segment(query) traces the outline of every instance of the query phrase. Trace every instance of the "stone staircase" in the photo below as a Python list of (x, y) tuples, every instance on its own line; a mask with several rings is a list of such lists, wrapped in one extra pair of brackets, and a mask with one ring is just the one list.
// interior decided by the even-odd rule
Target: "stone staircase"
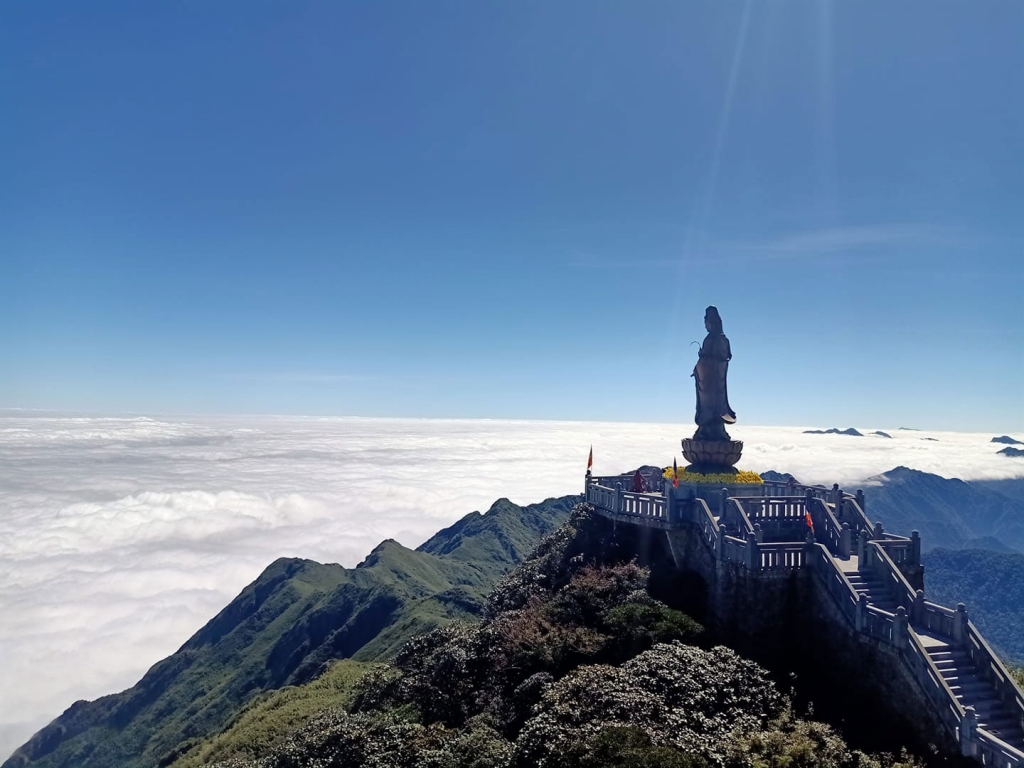
[(683, 532), (678, 551), (683, 554), (691, 544), (685, 536), (695, 536), (709, 556), (699, 564), (712, 577), (745, 585), (749, 578), (764, 578), (768, 584), (797, 569), (810, 568), (817, 588), (823, 589), (861, 641), (894, 651), (922, 697), (964, 756), (973, 757), (986, 768), (1024, 768), (1024, 691), (1015, 685), (1001, 662), (969, 619), (965, 605), (949, 608), (928, 600), (922, 588), (915, 589), (906, 575), (920, 566), (920, 537), (914, 531), (909, 538), (888, 533), (864, 514), (864, 494), (849, 495), (839, 489), (766, 482), (760, 492), (736, 485), (722, 489), (700, 486), (680, 490), (666, 480), (660, 492), (631, 492), (633, 474), (599, 477), (587, 475), (584, 496), (597, 512), (613, 520), (668, 532), (671, 537)]
[(854, 556), (845, 561), (837, 560), (844, 574), (859, 595), (866, 595), (868, 599), (868, 604), (890, 613), (895, 613), (897, 606), (897, 602), (891, 591), (882, 580), (869, 573), (864, 573), (857, 570), (857, 560)]
[(1024, 752), (1024, 731), (1019, 720), (998, 696), (997, 692), (990, 683), (982, 678), (967, 653), (954, 647), (943, 639), (924, 633), (920, 633), (931, 641), (925, 649), (962, 706), (974, 708), (979, 726), (1009, 745)]
[[(1019, 750), (1024, 751), (1024, 729), (1020, 720), (1002, 700), (993, 684), (982, 677), (967, 652), (956, 647), (946, 639), (921, 627), (911, 625), (910, 629), (917, 635), (926, 652), (963, 708), (973, 707), (977, 718), (977, 725), (1002, 741)], [(866, 596), (869, 605), (894, 614), (899, 604), (890, 587), (873, 573), (859, 571), (857, 556), (846, 559), (833, 558), (858, 594)]]

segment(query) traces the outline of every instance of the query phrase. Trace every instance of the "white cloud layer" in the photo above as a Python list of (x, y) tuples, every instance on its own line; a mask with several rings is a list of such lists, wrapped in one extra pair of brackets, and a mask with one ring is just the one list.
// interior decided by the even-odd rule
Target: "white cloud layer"
[[(392, 537), (411, 547), (471, 510), (484, 510), (501, 495), (523, 504), (580, 490), (588, 448), (593, 443), (597, 473), (620, 472), (644, 463), (669, 463), (692, 426), (616, 423), (269, 418), (150, 419), (146, 418), (72, 418), (6, 413), (0, 421), (0, 758), (78, 698), (95, 698), (130, 686), (156, 661), (173, 652), (276, 557), (293, 555), (354, 566), (383, 538)], [(745, 442), (744, 468), (789, 471), (805, 482), (839, 482), (847, 488), (899, 464), (964, 479), (1024, 476), (1024, 461), (998, 456), (990, 435), (887, 430), (894, 438), (804, 435), (801, 428), (735, 427), (732, 434)]]

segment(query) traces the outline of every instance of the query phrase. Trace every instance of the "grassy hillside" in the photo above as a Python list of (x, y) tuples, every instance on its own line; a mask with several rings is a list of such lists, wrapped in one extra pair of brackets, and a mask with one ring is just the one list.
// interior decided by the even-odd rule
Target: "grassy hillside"
[(1024, 664), (1024, 555), (968, 549), (960, 550), (939, 549), (924, 554), (926, 588), (930, 598), (948, 606), (963, 602), (968, 608), (969, 616), (995, 650), (1004, 657), (1018, 664)]
[(37, 766), (43, 768), (148, 768), (171, 763), (208, 735), (221, 731), (239, 710), (265, 692), (313, 680), (331, 660), (353, 658), (364, 661), (389, 657), (411, 637), (454, 620), (475, 617), (483, 610), (485, 596), (497, 580), (530, 552), (540, 539), (566, 519), (575, 497), (566, 497), (523, 508), (501, 499), (486, 514), (472, 513), (413, 551), (391, 540), (383, 542), (354, 570), (300, 559), (279, 559), (173, 655), (158, 663), (132, 689), (91, 702), (77, 702), (12, 755), (2, 768)]
[(241, 710), (224, 730), (192, 749), (174, 762), (172, 768), (198, 768), (208, 763), (237, 758), (254, 757), (265, 753), (282, 742), (286, 736), (324, 709), (349, 706), (355, 695), (356, 685), (367, 671), (374, 668), (373, 664), (351, 660), (340, 660), (332, 663), (321, 676), (304, 685), (287, 687), (260, 695)]

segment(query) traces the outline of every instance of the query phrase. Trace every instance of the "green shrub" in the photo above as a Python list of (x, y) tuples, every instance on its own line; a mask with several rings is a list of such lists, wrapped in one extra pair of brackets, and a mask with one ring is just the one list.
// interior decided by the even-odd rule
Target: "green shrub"
[(687, 754), (671, 746), (655, 745), (649, 735), (642, 729), (632, 726), (605, 727), (586, 740), (570, 746), (564, 754), (553, 756), (549, 763), (552, 768), (703, 768), (710, 765), (707, 760), (697, 755)]
[(557, 766), (557, 756), (605, 728), (630, 726), (643, 730), (654, 744), (668, 746), (687, 754), (720, 760), (733, 733), (759, 730), (783, 710), (784, 701), (764, 669), (721, 646), (707, 651), (677, 643), (658, 645), (618, 667), (595, 665), (581, 667), (548, 687), (516, 740), (517, 765)]
[(614, 641), (612, 646), (614, 657), (619, 660), (625, 660), (647, 650), (656, 644), (676, 640), (688, 644), (698, 644), (704, 635), (704, 627), (682, 612), (657, 603), (628, 602), (611, 609), (603, 616), (607, 631)]

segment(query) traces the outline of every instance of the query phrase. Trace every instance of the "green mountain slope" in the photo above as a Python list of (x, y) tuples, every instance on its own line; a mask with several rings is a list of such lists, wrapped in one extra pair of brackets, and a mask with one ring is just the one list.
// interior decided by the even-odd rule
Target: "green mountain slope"
[(936, 601), (949, 606), (962, 602), (967, 606), (970, 617), (994, 649), (1005, 657), (1018, 664), (1024, 663), (1024, 555), (967, 549), (961, 550), (939, 549), (923, 554), (927, 592)]
[(261, 693), (311, 680), (332, 659), (374, 660), (392, 655), (408, 638), (456, 619), (474, 617), (484, 609), (484, 598), (496, 581), (530, 553), (539, 540), (565, 520), (576, 497), (566, 497), (524, 507), (500, 499), (486, 514), (473, 513), (439, 533), (414, 552), (391, 540), (383, 542), (354, 570), (300, 559), (279, 559), (174, 654), (155, 665), (132, 689), (90, 702), (78, 701), (3, 763), (2, 768), (37, 766), (44, 768), (146, 768), (169, 764), (192, 744), (224, 728), (235, 713)]
[(959, 549), (969, 542), (976, 548), (983, 547), (986, 540), (997, 539), (1005, 548), (1024, 552), (1024, 502), (975, 484), (902, 467), (897, 468), (871, 479), (878, 484), (864, 486), (867, 498), (867, 514), (871, 519), (883, 522), (886, 530), (905, 535), (916, 529), (920, 532), (924, 549), (942, 548)]
[[(195, 761), (176, 764), (174, 768), (296, 768), (300, 766), (376, 766), (392, 768), (698, 768), (756, 766), (767, 768), (923, 768), (923, 762), (907, 754), (898, 759), (856, 751), (832, 726), (797, 716), (794, 700), (780, 691), (768, 670), (722, 646), (713, 646), (701, 625), (655, 598), (648, 591), (650, 571), (640, 566), (608, 536), (608, 526), (594, 521), (589, 508), (580, 504), (567, 524), (542, 542), (532, 558), (503, 579), (491, 594), (488, 613), (481, 622), (451, 624), (410, 640), (392, 662), (367, 673), (342, 701), (292, 720), (298, 727), (283, 739), (275, 718), (256, 713), (246, 723), (260, 743), (234, 739), (217, 752), (209, 744), (196, 751)], [(267, 749), (266, 730), (275, 731), (274, 743)]]

